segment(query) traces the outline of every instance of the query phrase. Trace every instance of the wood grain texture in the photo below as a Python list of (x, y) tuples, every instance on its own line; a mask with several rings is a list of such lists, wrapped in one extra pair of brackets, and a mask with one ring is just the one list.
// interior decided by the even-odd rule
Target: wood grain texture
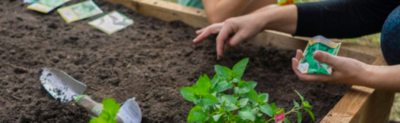
[[(321, 122), (326, 123), (383, 123), (387, 122), (391, 106), (393, 102), (394, 94), (393, 92), (389, 92), (377, 90), (371, 88), (359, 86), (352, 86), (352, 87), (333, 108)], [(178, 4), (164, 1), (154, 0), (107, 0), (113, 3), (124, 5), (131, 8), (135, 11), (147, 16), (149, 16), (161, 19), (165, 21), (170, 21), (179, 20), (189, 25), (196, 27), (204, 27), (208, 25), (205, 13), (203, 10), (195, 8), (183, 6)], [(248, 41), (260, 45), (272, 45), (284, 49), (304, 49), (307, 43), (308, 37), (293, 37), (292, 35), (267, 29)], [(381, 54), (382, 54), (380, 48), (376, 47), (370, 47), (353, 44), (343, 43), (340, 52), (339, 50), (339, 55), (353, 58), (369, 64), (380, 65), (386, 65), (386, 63)], [(334, 41), (340, 41), (339, 39)]]

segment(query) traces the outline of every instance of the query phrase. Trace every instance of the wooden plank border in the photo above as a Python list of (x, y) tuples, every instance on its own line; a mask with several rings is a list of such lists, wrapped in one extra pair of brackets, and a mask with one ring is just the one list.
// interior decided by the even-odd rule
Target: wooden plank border
[[(393, 102), (394, 92), (389, 92), (377, 90), (371, 88), (359, 86), (352, 86), (352, 88), (347, 92), (327, 115), (323, 118), (322, 123), (366, 123), (387, 122), (391, 106)], [(153, 0), (106, 0), (112, 3), (125, 5), (137, 12), (147, 16), (158, 18), (165, 21), (179, 20), (194, 27), (206, 27), (208, 24), (204, 10), (183, 6), (178, 4), (165, 1)], [(271, 44), (279, 48), (288, 49), (303, 49), (305, 46), (309, 38), (303, 37), (292, 37), (291, 35), (274, 31), (266, 30), (252, 39), (252, 41), (261, 45), (266, 45)], [(378, 65), (384, 65), (386, 64), (381, 54), (380, 48), (374, 47), (369, 47), (352, 44), (343, 44), (339, 55), (351, 57), (369, 64)]]

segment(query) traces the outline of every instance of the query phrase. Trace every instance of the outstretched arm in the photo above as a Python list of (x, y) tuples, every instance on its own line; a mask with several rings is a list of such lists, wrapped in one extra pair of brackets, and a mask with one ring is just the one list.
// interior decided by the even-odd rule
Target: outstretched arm
[[(296, 30), (297, 18), (297, 10), (295, 5), (289, 5), (285, 6), (274, 7), (270, 9), (263, 9), (253, 13), (246, 15), (229, 19), (222, 23), (217, 23), (197, 31), (198, 36), (192, 41), (196, 44), (200, 42), (207, 37), (212, 34), (219, 33), (216, 41), (217, 43), (217, 50), (218, 58), (222, 57), (222, 52), (224, 45), (231, 47), (236, 45), (242, 41), (250, 38), (254, 36), (267, 28), (269, 29), (280, 30), (280, 31), (293, 34)], [(232, 38), (227, 37), (231, 34), (234, 34)], [(274, 5), (272, 5), (265, 7), (270, 7)]]
[[(197, 31), (198, 37), (195, 38), (193, 42), (198, 43), (211, 34), (219, 33), (216, 41), (218, 58), (222, 56), (223, 45), (230, 46), (234, 46), (241, 42), (254, 36), (265, 29), (275, 30), (301, 36), (307, 36), (311, 37), (317, 35), (323, 35), (329, 38), (347, 38), (360, 36), (380, 31), (384, 21), (391, 11), (400, 4), (399, 0), (338, 0), (334, 1), (328, 1), (312, 3), (305, 3), (294, 5), (290, 5), (275, 7), (268, 6), (258, 10), (250, 14), (238, 17), (228, 19), (222, 23), (217, 23)], [(233, 33), (233, 37), (228, 39), (228, 35), (232, 35)]]

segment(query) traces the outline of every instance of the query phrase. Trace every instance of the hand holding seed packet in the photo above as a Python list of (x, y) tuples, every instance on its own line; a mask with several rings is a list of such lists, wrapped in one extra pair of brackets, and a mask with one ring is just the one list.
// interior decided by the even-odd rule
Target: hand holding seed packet
[(304, 74), (326, 74), (330, 75), (332, 72), (332, 68), (326, 64), (315, 60), (313, 56), (315, 51), (323, 51), (333, 55), (337, 55), (338, 52), (341, 45), (341, 43), (336, 43), (329, 40), (322, 36), (316, 36), (310, 40), (305, 50), (304, 51), (303, 58), (298, 62), (300, 62), (298, 68), (299, 71)]

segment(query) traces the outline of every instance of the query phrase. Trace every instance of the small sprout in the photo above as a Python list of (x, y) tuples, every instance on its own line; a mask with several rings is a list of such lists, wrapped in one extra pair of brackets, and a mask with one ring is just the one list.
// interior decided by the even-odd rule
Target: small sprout
[(91, 123), (117, 123), (117, 120), (114, 118), (116, 117), (118, 112), (120, 108), (120, 106), (115, 100), (111, 98), (106, 98), (108, 99), (104, 99), (102, 102), (104, 109), (102, 111), (101, 115), (99, 117), (91, 119), (90, 122)]
[[(260, 123), (271, 122), (275, 120), (275, 113), (279, 110), (284, 110), (279, 108), (273, 103), (268, 103), (269, 97), (269, 93), (259, 93), (254, 89), (258, 82), (241, 80), (249, 60), (250, 59), (246, 58), (239, 62), (231, 69), (227, 67), (216, 65), (215, 66), (216, 75), (211, 79), (205, 74), (198, 79), (197, 83), (189, 87), (183, 87), (180, 91), (183, 97), (188, 101), (193, 102), (196, 106), (191, 109), (188, 116), (187, 121), (192, 122), (224, 123), (225, 122), (248, 123), (248, 122), (255, 123)], [(310, 109), (312, 107), (299, 92), (295, 91), (298, 95), (300, 97), (301, 103), (297, 103), (294, 99), (294, 107), (289, 111), (284, 114), (285, 115), (293, 113), (297, 113), (298, 118), (297, 123), (302, 122), (302, 116), (301, 111), (304, 110), (308, 112), (313, 120), (315, 120), (314, 116)], [(224, 92), (230, 89), (234, 91), (232, 95), (223, 93)], [(285, 123), (290, 123), (291, 120), (285, 119)], [(265, 119), (265, 115), (270, 119)]]

